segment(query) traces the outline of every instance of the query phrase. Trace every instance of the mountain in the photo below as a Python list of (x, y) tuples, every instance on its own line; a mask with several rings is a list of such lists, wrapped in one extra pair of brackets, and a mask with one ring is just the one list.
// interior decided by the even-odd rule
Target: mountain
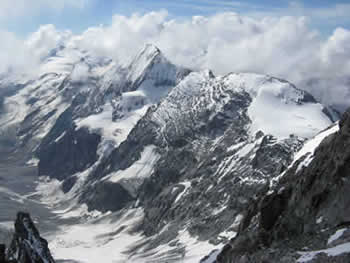
[[(4, 109), (0, 116), (2, 138), (10, 142), (14, 155), (31, 165), (37, 164), (40, 178), (36, 194), (42, 197), (41, 201), (52, 207), (59, 218), (70, 218), (74, 223), (62, 226), (50, 239), (50, 246), (55, 258), (85, 262), (109, 262), (116, 260), (123, 262), (196, 262), (214, 250), (208, 260), (218, 256), (227, 262), (236, 256), (227, 247), (220, 254), (220, 249), (236, 235), (242, 236), (242, 225), (246, 224), (249, 211), (258, 211), (258, 204), (263, 197), (279, 188), (302, 158), (321, 142), (325, 130), (338, 119), (337, 113), (319, 103), (308, 93), (298, 89), (291, 83), (271, 76), (245, 73), (232, 73), (225, 76), (215, 76), (210, 70), (194, 71), (174, 65), (154, 45), (147, 45), (126, 66), (106, 58), (97, 58), (84, 51), (62, 47), (44, 61), (38, 78), (22, 81), (20, 87), (3, 99)], [(302, 162), (306, 165), (313, 160), (310, 155)]]
[(237, 237), (231, 240), (218, 256), (216, 262), (348, 262), (350, 258), (349, 227), (349, 197), (347, 193), (349, 186), (348, 180), (350, 168), (349, 162), (350, 154), (349, 150), (350, 120), (350, 109), (344, 115), (340, 122), (327, 129), (305, 144), (296, 159), (276, 185), (268, 192), (263, 193), (250, 204), (239, 230)]
[[(47, 241), (40, 236), (39, 232), (35, 226), (29, 214), (23, 212), (19, 212), (16, 219), (15, 224), (15, 231), (10, 245), (5, 254), (0, 254), (1, 263), (53, 263), (55, 262), (52, 257), (49, 249)], [(6, 251), (0, 251), (1, 253)]]

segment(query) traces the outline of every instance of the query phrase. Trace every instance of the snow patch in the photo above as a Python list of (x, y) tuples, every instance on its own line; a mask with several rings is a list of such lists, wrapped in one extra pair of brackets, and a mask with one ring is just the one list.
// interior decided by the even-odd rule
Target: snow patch
[(289, 169), (292, 168), (296, 161), (298, 161), (301, 157), (306, 156), (304, 160), (299, 164), (297, 168), (297, 172), (299, 172), (303, 167), (307, 167), (312, 161), (314, 157), (314, 153), (316, 149), (319, 145), (326, 137), (339, 131), (339, 123), (337, 122), (327, 129), (319, 133), (311, 139), (307, 140), (303, 147), (294, 155), (293, 162), (289, 165), (287, 169), (278, 176), (272, 179), (270, 183), (271, 190), (275, 184), (276, 185), (278, 181), (282, 178)]
[(302, 157), (308, 154), (304, 161), (300, 163), (297, 169), (298, 172), (302, 167), (306, 167), (310, 164), (313, 159), (315, 150), (319, 145), (326, 137), (339, 131), (339, 123), (336, 123), (331, 127), (322, 132), (321, 132), (311, 139), (307, 141), (301, 149), (300, 151), (295, 154), (293, 162), (290, 167), (292, 167), (294, 163)]
[(320, 217), (316, 220), (316, 224), (319, 224), (323, 222), (323, 217), (322, 216)]
[(227, 148), (227, 152), (233, 151), (238, 149), (246, 143), (245, 141), (238, 143), (231, 146)]
[(243, 158), (246, 157), (247, 154), (251, 152), (254, 148), (256, 144), (254, 143), (249, 143), (247, 144), (236, 153), (236, 154), (239, 158)]
[[(65, 209), (61, 210), (55, 210), (53, 211), (54, 213), (59, 215), (59, 217), (63, 219), (74, 218), (89, 218), (89, 219), (93, 218), (97, 218), (103, 215), (102, 212), (96, 210), (90, 211), (88, 210), (88, 206), (85, 204), (83, 204), (78, 207), (69, 207)], [(108, 215), (111, 212), (107, 212)]]
[(132, 246), (144, 239), (143, 235), (131, 233), (133, 227), (143, 216), (143, 211), (140, 209), (134, 209), (126, 212), (119, 219), (117, 215), (110, 214), (95, 221), (91, 220), (83, 224), (69, 225), (62, 225), (60, 231), (49, 237), (49, 247), (54, 257), (58, 260), (77, 261), (86, 263), (105, 262), (129, 262), (128, 256), (126, 252)]
[(34, 158), (30, 159), (30, 160), (26, 162), (26, 165), (31, 166), (38, 166), (39, 160), (40, 159)]
[(184, 186), (185, 186), (184, 190), (180, 193), (179, 194), (176, 198), (174, 202), (175, 203), (177, 203), (187, 191), (191, 186), (191, 182), (190, 181), (187, 181), (179, 183)]
[(236, 231), (231, 230), (227, 230), (225, 231), (224, 231), (221, 233), (219, 235), (220, 238), (232, 239), (232, 238), (236, 237), (237, 233)]
[(328, 245), (337, 240), (347, 231), (347, 228), (342, 228), (344, 229), (340, 229), (338, 230), (329, 238), (327, 243)]
[(8, 231), (13, 229), (14, 224), (13, 221), (4, 221), (0, 222), (0, 229), (4, 229)]
[(322, 250), (315, 251), (301, 252), (297, 252), (302, 256), (296, 261), (299, 263), (309, 262), (310, 261), (316, 258), (319, 254), (323, 253), (327, 255), (329, 257), (333, 257), (338, 256), (345, 253), (350, 253), (350, 242), (348, 242), (334, 247)]
[(60, 136), (55, 139), (56, 144), (58, 142), (65, 136), (66, 132), (65, 130)]
[(0, 186), (0, 192), (3, 193), (4, 193), (9, 196), (10, 199), (12, 200), (23, 204), (25, 200), (27, 197), (28, 196), (24, 196), (20, 195), (13, 191), (7, 188)]
[(131, 130), (136, 124), (139, 119), (144, 115), (147, 110), (147, 107), (144, 107), (136, 111), (127, 118), (114, 122), (112, 118), (113, 111), (113, 107), (110, 103), (106, 103), (103, 108), (102, 112), (98, 114), (92, 115), (86, 118), (77, 120), (75, 122), (77, 126), (76, 129), (83, 127), (87, 127), (93, 132), (97, 132), (102, 135), (104, 140), (113, 140), (118, 145), (126, 139)]
[(219, 214), (225, 210), (227, 209), (227, 205), (222, 205), (222, 206), (217, 208), (212, 211), (212, 215), (214, 216)]
[(220, 250), (218, 249), (213, 251), (209, 254), (208, 258), (207, 258), (203, 261), (200, 262), (202, 263), (212, 263), (216, 262), (217, 257), (221, 252), (221, 248)]
[(131, 179), (136, 178), (143, 179), (148, 177), (152, 174), (154, 167), (155, 163), (159, 160), (160, 156), (156, 151), (156, 146), (152, 145), (150, 145), (145, 147), (143, 151), (139, 160), (134, 163), (129, 167), (127, 169), (118, 171), (111, 174), (104, 178), (104, 180), (106, 180), (110, 181), (114, 183), (118, 182), (123, 179)]
[(271, 134), (280, 139), (287, 138), (292, 134), (306, 138), (310, 138), (333, 122), (322, 112), (323, 108), (322, 104), (311, 102), (301, 102), (305, 95), (304, 91), (299, 90), (289, 83), (269, 76), (263, 75), (243, 73), (245, 74), (230, 74), (224, 78), (224, 83), (229, 86), (234, 90), (238, 91), (242, 90), (249, 93), (252, 99), (252, 102), (248, 109), (248, 114), (252, 122), (251, 127), (251, 134), (254, 134), (260, 130), (267, 134)]
[(180, 230), (178, 234), (178, 238), (179, 242), (185, 246), (186, 250), (185, 256), (181, 262), (186, 263), (190, 263), (199, 262), (204, 256), (206, 254), (210, 251), (215, 250), (213, 249), (218, 249), (218, 246), (213, 245), (206, 241), (204, 242), (200, 241), (196, 238), (190, 235), (190, 233), (186, 230)]
[(36, 192), (32, 194), (36, 194), (40, 196), (40, 201), (44, 204), (48, 206), (52, 207), (63, 200), (64, 200), (65, 196), (65, 195), (61, 189), (61, 183), (59, 180), (50, 178), (51, 177), (44, 176), (40, 176), (39, 179), (36, 189)]

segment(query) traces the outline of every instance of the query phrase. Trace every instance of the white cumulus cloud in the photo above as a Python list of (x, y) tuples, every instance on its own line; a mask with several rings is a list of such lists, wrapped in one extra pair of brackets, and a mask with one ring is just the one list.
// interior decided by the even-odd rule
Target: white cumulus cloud
[(81, 63), (76, 65), (75, 66), (71, 75), (71, 80), (74, 82), (81, 82), (87, 80), (89, 72), (89, 67), (85, 64)]
[(31, 50), (33, 56), (40, 58), (47, 56), (49, 51), (61, 45), (65, 45), (64, 44), (72, 35), (70, 31), (66, 31), (62, 32), (57, 30), (54, 25), (49, 24), (42, 26), (35, 32), (29, 36), (25, 43), (27, 48)]
[(41, 61), (47, 57), (51, 50), (67, 42), (71, 35), (70, 31), (58, 32), (53, 25), (43, 25), (36, 32), (32, 34), (26, 39), (19, 38), (18, 36), (11, 32), (4, 31), (0, 31), (0, 73), (8, 72), (9, 70), (25, 74), (37, 74)]
[[(78, 35), (74, 35), (68, 32), (59, 32), (52, 26), (43, 26), (25, 41), (27, 47), (35, 57), (41, 57), (57, 44), (63, 42), (66, 46), (80, 48), (100, 56), (106, 56), (125, 63), (147, 43), (152, 43), (158, 46), (169, 59), (175, 63), (197, 69), (210, 68), (217, 74), (225, 74), (231, 72), (251, 72), (267, 74), (286, 79), (294, 83), (300, 88), (308, 90), (325, 103), (337, 105), (350, 105), (350, 31), (343, 28), (338, 28), (326, 39), (309, 26), (309, 18), (284, 16), (280, 17), (270, 16), (261, 18), (242, 16), (235, 13), (221, 13), (206, 17), (198, 16), (186, 19), (170, 19), (166, 11), (147, 13), (143, 15), (135, 14), (128, 17), (119, 15), (114, 16), (110, 25), (93, 27)], [(12, 55), (7, 55), (9, 61)]]

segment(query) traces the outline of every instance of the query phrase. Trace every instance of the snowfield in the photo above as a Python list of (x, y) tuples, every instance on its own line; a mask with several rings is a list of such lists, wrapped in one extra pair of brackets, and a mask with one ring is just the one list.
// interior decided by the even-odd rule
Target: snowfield
[(315, 251), (301, 252), (297, 252), (302, 256), (296, 261), (299, 263), (309, 262), (314, 259), (318, 257), (317, 256), (323, 253), (327, 255), (329, 257), (335, 257), (345, 253), (350, 253), (350, 242), (342, 244), (327, 249)]
[[(251, 127), (252, 135), (261, 130), (266, 134), (271, 134), (278, 138), (285, 138), (291, 135), (295, 135), (306, 138), (310, 138), (323, 129), (333, 123), (322, 111), (324, 107), (320, 103), (310, 102), (303, 102), (305, 92), (297, 89), (290, 83), (274, 78), (268, 76), (245, 73), (243, 74), (231, 74), (226, 77), (224, 81), (226, 84), (235, 89), (241, 89), (249, 93), (253, 100), (248, 110), (249, 116), (252, 122)], [(308, 113), (306, 117), (305, 112)]]

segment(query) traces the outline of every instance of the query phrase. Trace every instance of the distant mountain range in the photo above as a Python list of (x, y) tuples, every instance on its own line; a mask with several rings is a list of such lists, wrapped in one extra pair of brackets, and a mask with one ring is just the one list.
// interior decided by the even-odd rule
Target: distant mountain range
[(43, 60), (37, 77), (3, 75), (0, 81), (0, 143), (13, 155), (27, 165), (37, 165), (42, 199), (49, 198), (60, 216), (81, 219), (80, 224), (67, 225), (49, 245), (54, 257), (86, 262), (203, 262), (348, 262), (350, 250), (348, 230), (350, 196), (346, 192), (350, 171), (350, 121), (348, 112), (341, 118), (338, 112), (317, 102), (308, 92), (299, 89), (287, 81), (270, 76), (246, 73), (233, 73), (223, 76), (215, 76), (211, 70), (195, 71), (174, 65), (154, 45), (146, 45), (130, 64), (124, 65), (107, 58), (97, 58), (82, 50), (59, 47)]

